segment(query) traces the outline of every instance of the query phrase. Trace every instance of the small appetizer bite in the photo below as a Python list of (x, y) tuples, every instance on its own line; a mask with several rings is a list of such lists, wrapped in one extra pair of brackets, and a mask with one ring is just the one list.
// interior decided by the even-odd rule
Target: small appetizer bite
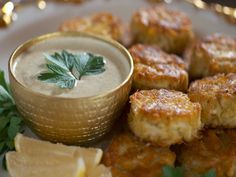
[(136, 42), (146, 43), (151, 44), (155, 44), (157, 45), (167, 52), (180, 54), (183, 52), (187, 45), (193, 37), (192, 26), (190, 20), (184, 13), (169, 9), (164, 6), (156, 6), (151, 8), (141, 9), (135, 13), (132, 18), (131, 27)]
[(148, 177), (161, 176), (162, 168), (164, 165), (168, 165), (173, 166), (175, 161), (175, 153), (171, 152), (169, 148), (155, 147), (150, 144), (139, 141), (135, 136), (128, 132), (123, 132), (115, 136), (105, 152), (103, 160), (106, 166), (111, 167), (113, 177)]
[(190, 141), (198, 136), (198, 132), (202, 127), (200, 118), (201, 112), (201, 107), (199, 103), (192, 103), (189, 99), (187, 95), (181, 92), (175, 91), (171, 91), (163, 89), (158, 90), (147, 90), (139, 91), (133, 94), (130, 98), (131, 105), (131, 109), (129, 115), (128, 121), (130, 128), (136, 136), (143, 140), (151, 142), (153, 144), (161, 146), (169, 146), (177, 143), (181, 143), (185, 141)]
[(202, 121), (206, 126), (213, 127), (236, 128), (236, 108), (235, 110), (236, 104), (236, 74), (219, 74), (215, 76), (203, 78), (204, 79), (194, 81), (190, 86), (188, 92), (191, 101), (200, 103), (202, 107), (202, 111), (201, 116)]
[(102, 12), (104, 13), (99, 13), (91, 16), (85, 17), (79, 17), (72, 19), (70, 19), (61, 24), (60, 29), (62, 31), (79, 31), (86, 32), (98, 35), (120, 41), (122, 40), (122, 35), (123, 31), (121, 22), (119, 18), (115, 16), (111, 15), (113, 14)]
[(235, 166), (236, 162), (236, 130), (229, 130), (225, 131), (219, 130), (208, 130), (203, 134), (202, 139), (197, 139), (192, 142), (182, 145), (180, 152), (178, 156), (178, 159), (184, 169), (185, 177), (201, 177), (203, 173), (211, 169), (216, 171), (218, 177), (236, 177), (236, 170)]
[(189, 64), (189, 73), (191, 78), (200, 78), (202, 77), (214, 75), (218, 73), (235, 73), (236, 71), (236, 39), (226, 35), (220, 34), (214, 34), (207, 36), (204, 38), (193, 43), (193, 45), (186, 50), (185, 54), (185, 58)]
[(133, 87), (136, 89), (158, 89), (163, 88), (177, 90), (182, 91), (186, 91), (188, 87), (188, 74), (185, 70), (185, 64), (182, 59), (175, 55), (171, 55), (164, 52), (158, 47), (153, 45), (148, 45), (139, 44), (132, 46), (129, 50), (133, 58), (134, 62), (134, 72)]

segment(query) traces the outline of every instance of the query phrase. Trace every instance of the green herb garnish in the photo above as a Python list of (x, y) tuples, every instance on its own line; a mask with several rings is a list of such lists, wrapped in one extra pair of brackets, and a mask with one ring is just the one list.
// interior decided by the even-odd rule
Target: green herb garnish
[[(161, 177), (184, 177), (184, 171), (182, 167), (174, 167), (166, 165), (166, 167), (165, 165), (162, 169), (162, 173)], [(210, 170), (203, 174), (202, 177), (214, 177), (218, 176), (216, 174), (216, 170), (214, 169), (210, 169)]]
[(162, 168), (162, 176), (160, 177), (181, 177), (185, 176), (183, 174), (183, 169), (180, 167), (165, 166)]
[(41, 73), (38, 77), (39, 80), (49, 83), (55, 83), (58, 87), (63, 88), (67, 88), (71, 89), (71, 88), (75, 87), (76, 84), (78, 80), (80, 80), (82, 76), (89, 75), (93, 75), (101, 73), (105, 71), (105, 61), (103, 57), (102, 56), (98, 56), (90, 53), (80, 53), (75, 55), (75, 54), (70, 53), (65, 50), (64, 49), (61, 53), (61, 54), (56, 52), (52, 55), (44, 54), (45, 58), (47, 62), (46, 66), (48, 71)]
[(216, 170), (214, 169), (210, 169), (210, 170), (203, 174), (202, 177), (216, 177), (217, 175), (216, 174)]
[(23, 122), (21, 117), (17, 110), (15, 103), (11, 95), (11, 92), (9, 87), (8, 86), (4, 77), (4, 72), (0, 70), (0, 155), (1, 155), (11, 150), (14, 150), (14, 139), (18, 132), (22, 132)]

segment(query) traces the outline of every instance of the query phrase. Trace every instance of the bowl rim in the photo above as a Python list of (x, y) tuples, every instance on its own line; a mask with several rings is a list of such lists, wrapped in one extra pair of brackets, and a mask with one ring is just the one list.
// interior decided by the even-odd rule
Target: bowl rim
[[(128, 50), (123, 45), (116, 41), (115, 40), (99, 36), (94, 34), (83, 32), (52, 32), (54, 33), (49, 33), (32, 38), (28, 40), (22, 44), (17, 47), (10, 56), (8, 63), (8, 69), (9, 75), (14, 81), (16, 83), (23, 89), (27, 90), (30, 94), (44, 98), (50, 99), (61, 100), (91, 100), (107, 96), (115, 92), (121, 88), (126, 84), (132, 79), (134, 69), (134, 65), (132, 57)], [(83, 97), (63, 97), (52, 95), (48, 95), (37, 92), (29, 88), (16, 79), (16, 78), (13, 71), (13, 66), (15, 58), (17, 57), (24, 51), (30, 47), (45, 40), (58, 37), (74, 37), (72, 36), (79, 37), (85, 37), (90, 38), (101, 41), (113, 46), (114, 47), (120, 51), (127, 59), (130, 65), (130, 70), (127, 76), (123, 81), (123, 82), (116, 87), (107, 91), (101, 93), (101, 94)], [(10, 88), (13, 83), (10, 82)]]

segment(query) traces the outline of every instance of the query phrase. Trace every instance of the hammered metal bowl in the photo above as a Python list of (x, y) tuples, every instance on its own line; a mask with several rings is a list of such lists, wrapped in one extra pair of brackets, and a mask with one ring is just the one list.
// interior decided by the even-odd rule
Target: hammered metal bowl
[[(132, 83), (133, 65), (132, 59), (128, 51), (120, 44), (114, 41), (105, 39), (88, 34), (73, 32), (60, 32), (56, 33), (53, 33), (38, 37), (27, 42), (17, 48), (9, 59), (9, 74), (12, 93), (19, 111), (22, 115), (26, 123), (37, 135), (43, 139), (55, 142), (59, 142), (67, 144), (87, 144), (97, 140), (107, 133), (111, 128), (116, 118), (119, 117), (126, 102), (127, 102)], [(119, 86), (112, 90), (110, 90), (103, 94), (89, 97), (73, 98), (67, 98), (44, 95), (33, 91), (20, 83), (14, 75), (14, 65), (17, 61), (17, 57), (31, 47), (38, 43), (48, 39), (62, 37), (83, 37), (96, 40), (105, 43), (114, 48), (124, 56), (128, 60), (130, 71), (126, 78)], [(110, 50), (107, 48), (103, 50)]]

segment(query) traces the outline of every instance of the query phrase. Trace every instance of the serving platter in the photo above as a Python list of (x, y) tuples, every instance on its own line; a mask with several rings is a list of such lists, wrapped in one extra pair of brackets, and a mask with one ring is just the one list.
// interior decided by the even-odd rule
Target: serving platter
[[(57, 31), (59, 26), (64, 20), (77, 16), (84, 16), (100, 12), (110, 12), (119, 17), (128, 24), (133, 12), (141, 7), (151, 6), (151, 4), (145, 0), (97, 0), (92, 0), (78, 5), (72, 4), (52, 3), (48, 3), (46, 8), (43, 10), (38, 9), (36, 6), (30, 5), (18, 11), (18, 19), (12, 25), (5, 29), (0, 29), (0, 68), (4, 70), (6, 74), (8, 71), (7, 66), (8, 60), (11, 54), (16, 47), (27, 40), (36, 36), (51, 32)], [(171, 8), (186, 12), (193, 22), (194, 30), (200, 37), (215, 32), (221, 32), (236, 37), (236, 26), (227, 22), (224, 18), (219, 16), (213, 12), (209, 10), (197, 9), (192, 5), (183, 0), (175, 0), (170, 3), (166, 4)], [(0, 169), (0, 177), (7, 177), (7, 173), (2, 169)], [(26, 135), (36, 137), (28, 128), (25, 133)], [(102, 147), (106, 142), (106, 140), (95, 146)]]

